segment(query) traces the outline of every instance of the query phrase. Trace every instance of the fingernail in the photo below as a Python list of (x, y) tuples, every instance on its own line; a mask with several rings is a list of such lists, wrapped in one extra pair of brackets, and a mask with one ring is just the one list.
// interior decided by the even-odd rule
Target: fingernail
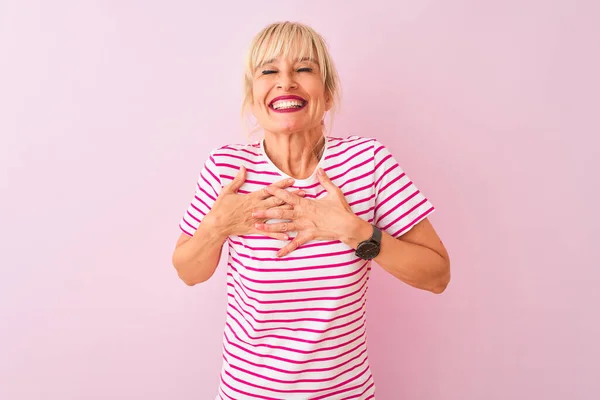
[(294, 179), (290, 178), (287, 180), (288, 185), (289, 184), (293, 184), (294, 183)]

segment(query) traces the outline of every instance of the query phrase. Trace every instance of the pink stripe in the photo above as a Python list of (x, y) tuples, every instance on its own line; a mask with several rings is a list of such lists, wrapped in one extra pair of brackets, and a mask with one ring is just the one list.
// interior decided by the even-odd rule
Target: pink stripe
[[(260, 315), (279, 314), (287, 314), (308, 312), (325, 311), (338, 311), (349, 307), (353, 305), (361, 302), (366, 297), (366, 291), (357, 299), (349, 303), (346, 303), (340, 306), (332, 308), (324, 307), (309, 307), (297, 309), (290, 309), (268, 310), (260, 310), (255, 306), (249, 303), (241, 296), (237, 293), (228, 293), (227, 296), (238, 300), (237, 295), (239, 299), (245, 306), (250, 308), (254, 310), (254, 312)], [(239, 300), (237, 303), (239, 304)], [(251, 311), (247, 311), (251, 313)]]
[(228, 297), (233, 300), (237, 304), (240, 309), (240, 311), (234, 307), (232, 302), (229, 302), (228, 305), (233, 308), (241, 314), (245, 314), (250, 316), (255, 322), (259, 324), (282, 323), (303, 322), (307, 321), (316, 322), (320, 322), (329, 323), (345, 317), (350, 316), (359, 311), (365, 306), (365, 300), (359, 308), (345, 314), (339, 315), (335, 317), (330, 319), (316, 318), (307, 318), (285, 319), (279, 319), (259, 320), (255, 318), (255, 315), (243, 308), (236, 298), (228, 294)]
[(185, 217), (185, 215), (182, 219), (185, 224), (186, 224), (195, 231), (197, 229), (196, 226), (193, 225), (189, 223)]
[[(340, 138), (336, 138), (330, 137), (329, 139), (330, 141), (337, 140), (338, 142), (337, 144), (330, 146), (328, 146), (328, 150), (330, 150), (338, 147), (342, 145), (347, 144), (358, 141), (363, 139), (362, 137), (352, 138), (354, 139)], [(327, 158), (328, 157), (324, 158), (327, 159)]]
[(235, 155), (223, 153), (216, 153), (218, 154), (214, 154), (214, 156), (218, 156), (226, 158), (228, 158), (226, 157), (238, 159), (249, 162), (255, 165), (263, 165), (267, 164), (267, 161), (254, 161), (247, 158)]
[(385, 217), (399, 208), (415, 197), (415, 196), (419, 194), (420, 192), (418, 189), (417, 191), (410, 195), (406, 198), (397, 204), (381, 216), (377, 216), (377, 221), (378, 223), (382, 221)]
[[(348, 400), (358, 398), (362, 396), (370, 389), (374, 386), (374, 382), (372, 380), (372, 383), (359, 394), (358, 394), (343, 398), (342, 400)], [(369, 377), (366, 382), (370, 381), (372, 376), (369, 376)], [(372, 399), (373, 395), (369, 397), (370, 399), (371, 397)]]
[(375, 214), (377, 214), (377, 210), (383, 205), (390, 200), (394, 198), (395, 198), (396, 195), (400, 193), (408, 187), (412, 185), (412, 182), (408, 182), (408, 183), (401, 187), (393, 193), (387, 196), (383, 201), (377, 202), (378, 203), (375, 207)]
[[(274, 268), (268, 269), (252, 267), (244, 265), (241, 261), (237, 259), (236, 260), (239, 264), (245, 266), (246, 269), (265, 272), (297, 271), (332, 268), (349, 265), (363, 260), (359, 259), (361, 258), (356, 257), (351, 260), (340, 263), (329, 263), (306, 267), (288, 268)], [(315, 255), (300, 257), (286, 257), (285, 259), (269, 258), (264, 258), (252, 256), (242, 253), (233, 248), (230, 249), (242, 258), (243, 258), (261, 261), (276, 261), (280, 262), (289, 261), (293, 261), (293, 259), (304, 259), (325, 257), (325, 255)], [(351, 254), (356, 251), (353, 249), (336, 252), (339, 254), (327, 253), (330, 255), (342, 255)], [(231, 255), (232, 259), (236, 258), (232, 255)]]
[(237, 149), (229, 146), (229, 145), (219, 148), (221, 149), (218, 150), (222, 150), (226, 149), (235, 151), (240, 152), (244, 152), (254, 156), (259, 156), (262, 154), (252, 152), (246, 149), (242, 148)]
[(238, 341), (238, 342), (249, 346), (250, 348), (257, 349), (261, 347), (266, 348), (273, 349), (277, 349), (299, 354), (304, 354), (304, 355), (317, 353), (319, 352), (333, 350), (347, 346), (353, 343), (362, 338), (366, 338), (366, 331), (365, 331), (352, 339), (344, 343), (333, 346), (310, 350), (301, 350), (284, 346), (279, 346), (271, 345), (264, 343), (253, 344), (246, 341), (239, 337), (237, 334), (227, 322), (226, 324), (229, 328)]
[[(248, 179), (247, 179), (243, 182), (249, 184), (253, 184), (265, 186), (268, 186), (272, 184), (271, 182), (264, 181), (260, 181)], [(222, 175), (223, 178), (226, 178), (232, 180), (236, 177), (228, 175), (227, 175)]]
[(356, 181), (374, 174), (374, 172), (375, 171), (371, 170), (367, 172), (361, 175), (360, 175), (348, 180), (342, 184), (339, 185), (338, 188), (342, 188), (347, 184)]
[(398, 231), (393, 234), (392, 236), (396, 238), (397, 237), (403, 232), (409, 228), (429, 214), (436, 209), (433, 206), (430, 208), (425, 212), (420, 215), (404, 227)]
[(282, 399), (270, 397), (266, 397), (255, 393), (251, 393), (243, 391), (231, 386), (227, 383), (224, 380), (222, 375), (221, 377), (221, 381), (223, 385), (236, 392), (242, 394), (246, 396), (251, 396), (252, 399), (256, 398), (266, 400), (284, 400), (286, 399)]
[(293, 384), (306, 383), (315, 383), (331, 381), (336, 379), (345, 374), (347, 374), (356, 369), (361, 367), (366, 363), (368, 359), (366, 357), (362, 362), (335, 375), (330, 377), (318, 379), (308, 379), (286, 380), (275, 379), (268, 376), (257, 373), (232, 364), (229, 360), (226, 360), (231, 367), (248, 375), (250, 375), (272, 382), (289, 385)]
[(374, 207), (369, 207), (371, 208), (358, 212), (354, 213), (358, 216), (359, 216), (363, 214), (369, 213), (369, 212), (374, 210)]
[(392, 168), (383, 173), (381, 177), (379, 177), (375, 184), (375, 187), (378, 188), (377, 192), (384, 192), (387, 187), (405, 176), (405, 172), (400, 174), (395, 177), (383, 187), (379, 188), (380, 183), (382, 179), (386, 177), (392, 171), (397, 168), (399, 168), (399, 164), (395, 164)]
[[(368, 383), (372, 376), (370, 373), (367, 379), (363, 383), (327, 394), (312, 398), (309, 400), (318, 400), (322, 399), (329, 398), (329, 396), (335, 395), (353, 390), (357, 389), (363, 386)], [(368, 365), (362, 372), (351, 379), (330, 388), (323, 390), (330, 390), (344, 385), (363, 376), (369, 369)]]
[[(382, 173), (380, 177), (376, 179), (375, 183), (375, 187), (378, 188), (379, 188), (380, 183), (388, 174), (393, 173), (391, 172), (395, 169), (400, 167), (399, 166), (397, 163), (390, 168), (384, 172)], [(400, 179), (397, 177), (393, 180), (398, 179)]]
[(411, 213), (418, 208), (428, 200), (424, 199), (423, 200), (414, 206), (404, 213), (399, 216), (395, 219), (380, 229), (388, 229), (388, 228), (396, 223), (403, 218)]
[[(314, 259), (344, 255), (354, 253), (356, 250), (352, 249), (342, 251), (318, 254), (314, 254), (305, 256), (289, 257), (287, 256), (283, 258), (262, 257), (258, 257), (245, 254), (238, 251), (234, 249), (235, 253), (244, 258), (249, 259), (261, 261), (272, 261), (283, 262), (299, 260)], [(352, 261), (357, 261), (361, 259), (357, 257)]]
[[(280, 176), (280, 174), (276, 172), (266, 171), (260, 171), (248, 168), (245, 170), (249, 173), (267, 175)], [(239, 166), (233, 165), (234, 164), (222, 163), (216, 163), (214, 164), (218, 167), (224, 167), (233, 169), (237, 172), (239, 170)]]
[(377, 155), (377, 153), (385, 148), (385, 145), (381, 145), (381, 146), (377, 148), (374, 152), (375, 155)]
[[(369, 370), (369, 365), (360, 372), (355, 376), (332, 387), (324, 389), (306, 389), (302, 390), (300, 389), (288, 390), (272, 388), (256, 384), (250, 383), (250, 382), (236, 377), (228, 371), (224, 372), (236, 381), (243, 384), (260, 389), (270, 391), (281, 393), (312, 393), (321, 392), (326, 390), (330, 390), (338, 388), (361, 377)], [(345, 392), (349, 390), (353, 390), (355, 387), (350, 388), (352, 389), (347, 389), (341, 390), (335, 393), (341, 393)], [(316, 397), (313, 399), (321, 399), (330, 396), (328, 395)]]
[[(345, 149), (337, 153), (328, 155), (326, 158), (328, 160), (331, 158), (337, 157), (356, 147), (364, 144), (373, 142), (373, 139), (368, 139), (364, 141), (353, 145), (348, 147)], [(366, 150), (374, 148), (372, 147), (374, 146), (370, 146), (365, 149)], [(349, 158), (353, 158), (351, 157), (346, 157)]]
[(366, 279), (361, 286), (357, 290), (348, 293), (341, 296), (325, 297), (299, 298), (288, 299), (282, 300), (260, 300), (247, 294), (242, 285), (234, 279), (234, 283), (227, 283), (227, 285), (235, 289), (239, 288), (244, 295), (249, 299), (255, 301), (260, 304), (280, 304), (300, 302), (318, 301), (331, 300), (341, 300), (350, 296), (360, 293), (367, 283)]
[(344, 196), (348, 196), (355, 193), (365, 190), (374, 186), (374, 185), (373, 181), (372, 183), (347, 192), (343, 192)]
[[(334, 286), (316, 287), (296, 289), (278, 290), (270, 291), (253, 289), (248, 287), (244, 285), (247, 290), (254, 293), (273, 294), (289, 293), (304, 292), (308, 292), (324, 290), (340, 289), (350, 287), (356, 284), (362, 280), (368, 273), (371, 269), (369, 266), (357, 281), (344, 285)], [(235, 267), (230, 263), (227, 265), (234, 271), (243, 279), (248, 280), (248, 278), (242, 275), (240, 275), (236, 267)], [(232, 274), (228, 273), (228, 275), (233, 276)]]
[(366, 309), (362, 311), (362, 314), (358, 317), (348, 322), (341, 325), (338, 325), (322, 330), (307, 328), (293, 328), (285, 326), (282, 326), (274, 328), (257, 328), (249, 321), (243, 316), (242, 312), (229, 302), (228, 307), (237, 312), (251, 327), (254, 332), (258, 333), (267, 331), (271, 332), (277, 330), (299, 332), (321, 333), (330, 332), (339, 329), (345, 328), (347, 326), (351, 325), (356, 322), (359, 321), (365, 317)]
[(349, 202), (349, 206), (355, 206), (353, 205), (359, 204), (363, 202), (369, 201), (375, 197), (375, 194), (372, 194), (368, 197), (362, 198), (358, 200), (354, 201), (350, 203)]
[[(271, 334), (255, 337), (250, 334), (239, 321), (236, 317), (227, 311), (227, 315), (236, 323), (249, 339), (255, 340), (259, 340), (267, 338), (273, 338), (287, 340), (293, 342), (307, 343), (314, 344), (322, 343), (328, 341), (338, 339), (343, 337), (348, 336), (353, 333), (364, 328), (366, 320), (359, 326), (349, 331), (345, 331), (341, 334), (334, 336), (328, 337), (318, 340), (311, 340)], [(233, 333), (234, 329), (226, 322), (226, 325), (230, 328)]]
[[(190, 210), (186, 211), (187, 215), (188, 215), (193, 219), (199, 223), (202, 221), (196, 217), (189, 212), (189, 211)], [(186, 222), (187, 224), (187, 221)]]
[(342, 162), (328, 167), (328, 170), (334, 169), (344, 165), (349, 161), (354, 161), (356, 157), (357, 157), (370, 149), (371, 148), (366, 148), (348, 157), (343, 161)]
[[(372, 157), (358, 164), (352, 166), (352, 168), (350, 168), (346, 169), (346, 171), (340, 174), (330, 178), (332, 181), (346, 175), (348, 173), (356, 169), (373, 161), (375, 159)], [(328, 168), (323, 168), (326, 170), (328, 170)]]
[[(336, 245), (341, 243), (338, 239), (333, 241), (320, 241), (313, 243), (307, 243), (297, 248), (296, 251), (302, 249), (315, 247), (322, 246)], [(257, 247), (249, 246), (240, 241), (232, 240), (234, 239), (229, 239), (229, 242), (243, 247), (247, 249), (254, 250), (259, 251), (257, 250), (268, 251), (277, 251), (281, 248), (277, 247)], [(257, 237), (252, 239), (258, 239)], [(242, 237), (241, 235), (237, 237)], [(276, 240), (278, 239), (273, 239)]]
[[(344, 278), (352, 276), (357, 274), (369, 263), (368, 259), (366, 262), (361, 265), (358, 269), (353, 272), (345, 274), (337, 275), (326, 276), (306, 278), (300, 278), (285, 280), (264, 280), (252, 279), (246, 276), (241, 275), (245, 280), (256, 283), (270, 284), (281, 283), (286, 283), (309, 282), (327, 280), (332, 280)], [(232, 267), (238, 274), (239, 272), (233, 266)]]
[[(210, 168), (208, 168), (208, 165), (205, 165), (205, 169), (212, 177), (217, 183), (218, 181), (219, 186), (222, 186), (220, 178), (219, 178), (212, 172)], [(211, 187), (212, 189), (212, 184)]]
[(179, 224), (180, 230), (184, 233), (191, 237), (193, 236), (193, 234), (189, 232), (185, 229), (183, 228), (181, 224)]
[(206, 213), (210, 211), (211, 207), (201, 198), (196, 195), (193, 198), (202, 204), (206, 207), (207, 211), (203, 211), (199, 208), (198, 208), (192, 201), (191, 206), (199, 212), (204, 216), (206, 215)]
[(236, 343), (230, 341), (228, 335), (224, 332), (225, 341), (230, 345), (238, 348), (246, 353), (251, 354), (260, 358), (269, 358), (285, 362), (292, 364), (302, 364), (313, 363), (336, 360), (361, 348), (365, 349), (366, 341), (364, 341), (358, 345), (351, 349), (344, 352), (331, 357), (313, 358), (306, 360), (294, 360), (281, 357), (275, 356), (271, 354), (263, 354), (257, 353), (243, 347)]
[[(213, 201), (217, 200), (215, 199), (217, 198), (213, 196), (207, 192), (206, 191), (203, 187), (198, 184), (197, 185), (198, 189), (201, 191), (209, 198)], [(208, 181), (203, 177), (202, 178), (212, 190), (215, 194), (216, 196), (216, 191), (212, 187)]]
[(392, 156), (393, 155), (389, 154), (381, 160), (376, 164), (374, 169), (377, 171), (379, 170), (381, 165), (387, 161), (387, 160), (392, 158)]
[(224, 352), (228, 355), (238, 360), (243, 361), (248, 364), (256, 367), (270, 369), (282, 373), (291, 374), (300, 374), (312, 372), (324, 372), (334, 370), (343, 366), (365, 355), (365, 360), (369, 360), (366, 356), (367, 348), (364, 349), (357, 355), (348, 360), (338, 364), (332, 367), (324, 368), (316, 368), (297, 370), (290, 371), (281, 369), (265, 364), (254, 363), (248, 360), (241, 357), (235, 355), (231, 353), (223, 346)]

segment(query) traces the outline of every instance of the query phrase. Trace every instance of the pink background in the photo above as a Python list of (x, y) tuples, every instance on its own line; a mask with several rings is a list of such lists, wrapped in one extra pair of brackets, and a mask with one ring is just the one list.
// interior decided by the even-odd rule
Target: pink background
[(179, 281), (169, 259), (179, 232), (177, 224), (191, 198), (197, 174), (210, 147), (245, 140), (239, 122), (242, 56), (252, 36), (267, 23), (288, 18), (309, 23), (328, 39), (344, 85), (344, 101), (332, 134), (373, 136), (386, 143), (438, 210), (431, 219), (451, 254), (453, 278), (446, 292), (438, 296), (411, 288), (376, 266), (370, 286), (368, 339), (379, 400), (596, 399), (599, 391), (600, 283), (598, 198), (600, 165), (598, 159), (600, 68), (597, 1), (303, 1), (147, 1), (5, 0), (0, 3), (0, 398), (4, 400), (213, 399), (217, 390), (225, 302), (224, 267), (207, 283), (191, 288)]

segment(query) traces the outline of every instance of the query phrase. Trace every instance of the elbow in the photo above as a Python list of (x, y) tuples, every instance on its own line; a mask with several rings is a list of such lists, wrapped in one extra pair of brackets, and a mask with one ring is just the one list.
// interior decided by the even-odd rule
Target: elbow
[(435, 284), (431, 287), (430, 291), (435, 294), (441, 294), (445, 291), (449, 284), (451, 279), (450, 267), (448, 262), (444, 269), (439, 275), (436, 280)]
[(178, 276), (180, 280), (184, 282), (186, 285), (191, 287), (203, 282), (205, 280), (202, 280), (190, 273), (189, 268), (186, 268), (180, 260), (176, 256), (174, 253), (172, 260), (172, 264), (175, 269)]
[(198, 277), (183, 273), (176, 267), (175, 267), (177, 271), (178, 276), (186, 285), (191, 287), (203, 282), (207, 279), (199, 279)]

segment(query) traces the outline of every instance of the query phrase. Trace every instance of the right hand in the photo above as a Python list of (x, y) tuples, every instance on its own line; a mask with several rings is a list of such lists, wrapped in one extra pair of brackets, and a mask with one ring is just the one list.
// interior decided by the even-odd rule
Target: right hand
[[(286, 210), (294, 208), (266, 191), (266, 187), (258, 191), (247, 194), (239, 194), (238, 191), (245, 181), (246, 177), (246, 171), (245, 167), (241, 166), (234, 180), (228, 185), (223, 187), (211, 210), (206, 216), (214, 223), (216, 228), (226, 236), (233, 235), (256, 234), (270, 237), (281, 240), (289, 240), (288, 236), (284, 233), (278, 232), (266, 232), (258, 230), (254, 227), (256, 223), (265, 223), (267, 219), (252, 217), (252, 212), (256, 210), (264, 210), (272, 208), (280, 208)], [(294, 180), (289, 178), (274, 183), (268, 186), (284, 189), (292, 185)], [(304, 192), (300, 190), (291, 192), (304, 197)]]

